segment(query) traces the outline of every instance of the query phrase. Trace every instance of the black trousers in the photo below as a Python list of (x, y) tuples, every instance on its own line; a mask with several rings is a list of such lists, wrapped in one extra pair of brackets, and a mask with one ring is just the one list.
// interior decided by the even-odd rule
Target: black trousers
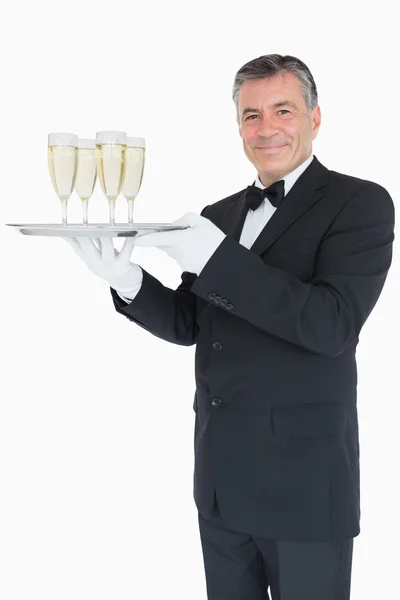
[(349, 600), (350, 596), (353, 538), (332, 542), (310, 543), (272, 540), (231, 530), (222, 520), (215, 500), (213, 517), (205, 519), (198, 511), (200, 535), (203, 553), (208, 600), (277, 600)]

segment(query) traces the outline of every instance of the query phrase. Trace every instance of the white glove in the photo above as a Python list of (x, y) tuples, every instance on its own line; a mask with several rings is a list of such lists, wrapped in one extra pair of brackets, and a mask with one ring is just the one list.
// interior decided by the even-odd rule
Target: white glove
[(126, 238), (120, 253), (114, 247), (112, 238), (96, 238), (98, 247), (92, 238), (73, 238), (63, 237), (69, 243), (77, 254), (94, 274), (107, 281), (110, 286), (125, 297), (131, 299), (135, 297), (141, 286), (143, 278), (143, 272), (140, 266), (129, 261), (135, 244), (134, 238)]
[(217, 248), (225, 238), (226, 234), (208, 219), (198, 214), (189, 212), (179, 219), (174, 221), (171, 225), (185, 225), (190, 227), (183, 230), (164, 231), (153, 233), (145, 233), (136, 239), (135, 245), (143, 247), (155, 246), (164, 251), (178, 262), (182, 270), (190, 272), (199, 275), (203, 268)]

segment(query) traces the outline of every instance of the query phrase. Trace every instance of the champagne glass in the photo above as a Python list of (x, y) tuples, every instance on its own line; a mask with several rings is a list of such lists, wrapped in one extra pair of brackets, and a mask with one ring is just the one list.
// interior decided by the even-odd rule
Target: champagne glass
[(93, 192), (97, 178), (96, 155), (96, 141), (93, 139), (79, 139), (78, 144), (78, 165), (75, 186), (75, 190), (82, 202), (83, 223), (87, 225), (88, 223), (88, 202)]
[(111, 225), (115, 225), (115, 203), (121, 191), (125, 174), (125, 159), (127, 136), (126, 132), (112, 131), (102, 131), (96, 133), (96, 151), (97, 171), (101, 187), (109, 203), (109, 221)]
[(48, 166), (53, 186), (61, 202), (62, 210), (62, 224), (67, 225), (67, 203), (73, 191), (76, 179), (78, 159), (78, 136), (70, 133), (50, 133), (48, 136)]
[(125, 162), (125, 176), (122, 188), (122, 193), (127, 201), (128, 205), (128, 223), (133, 225), (133, 203), (140, 189), (143, 176), (145, 160), (145, 139), (138, 137), (128, 137)]

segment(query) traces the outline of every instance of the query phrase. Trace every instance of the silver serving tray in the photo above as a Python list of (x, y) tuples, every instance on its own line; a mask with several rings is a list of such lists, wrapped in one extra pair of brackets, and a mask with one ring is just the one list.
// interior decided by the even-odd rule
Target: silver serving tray
[(27, 235), (46, 236), (61, 237), (133, 237), (147, 233), (163, 231), (188, 229), (188, 226), (182, 226), (165, 223), (140, 223), (128, 224), (122, 223), (113, 225), (101, 223), (87, 224), (89, 225), (79, 224), (6, 224), (7, 226), (16, 228), (20, 233)]

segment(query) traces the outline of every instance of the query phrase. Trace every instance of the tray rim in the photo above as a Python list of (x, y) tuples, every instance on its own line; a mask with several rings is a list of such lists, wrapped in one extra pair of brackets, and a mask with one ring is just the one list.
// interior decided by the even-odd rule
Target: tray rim
[(25, 235), (55, 237), (132, 237), (143, 235), (147, 232), (152, 232), (182, 230), (189, 228), (187, 225), (174, 225), (170, 223), (136, 223), (132, 224), (118, 223), (111, 225), (107, 223), (90, 223), (87, 225), (80, 223), (66, 225), (57, 223), (38, 223), (36, 224), (6, 223), (6, 226), (15, 228), (19, 233)]
[(106, 223), (90, 223), (86, 225), (82, 223), (69, 223), (66, 225), (58, 223), (5, 223), (6, 226), (16, 227), (21, 228), (19, 227), (29, 228), (27, 227), (60, 229), (61, 230), (69, 228), (80, 228), (83, 230), (93, 228), (104, 228), (104, 230), (110, 230), (119, 228), (128, 229), (133, 229), (136, 227), (172, 227), (175, 229), (184, 229), (189, 226), (183, 225), (173, 225), (173, 223), (161, 222), (157, 223), (145, 222), (135, 223), (131, 224), (127, 223), (116, 223), (113, 225)]

